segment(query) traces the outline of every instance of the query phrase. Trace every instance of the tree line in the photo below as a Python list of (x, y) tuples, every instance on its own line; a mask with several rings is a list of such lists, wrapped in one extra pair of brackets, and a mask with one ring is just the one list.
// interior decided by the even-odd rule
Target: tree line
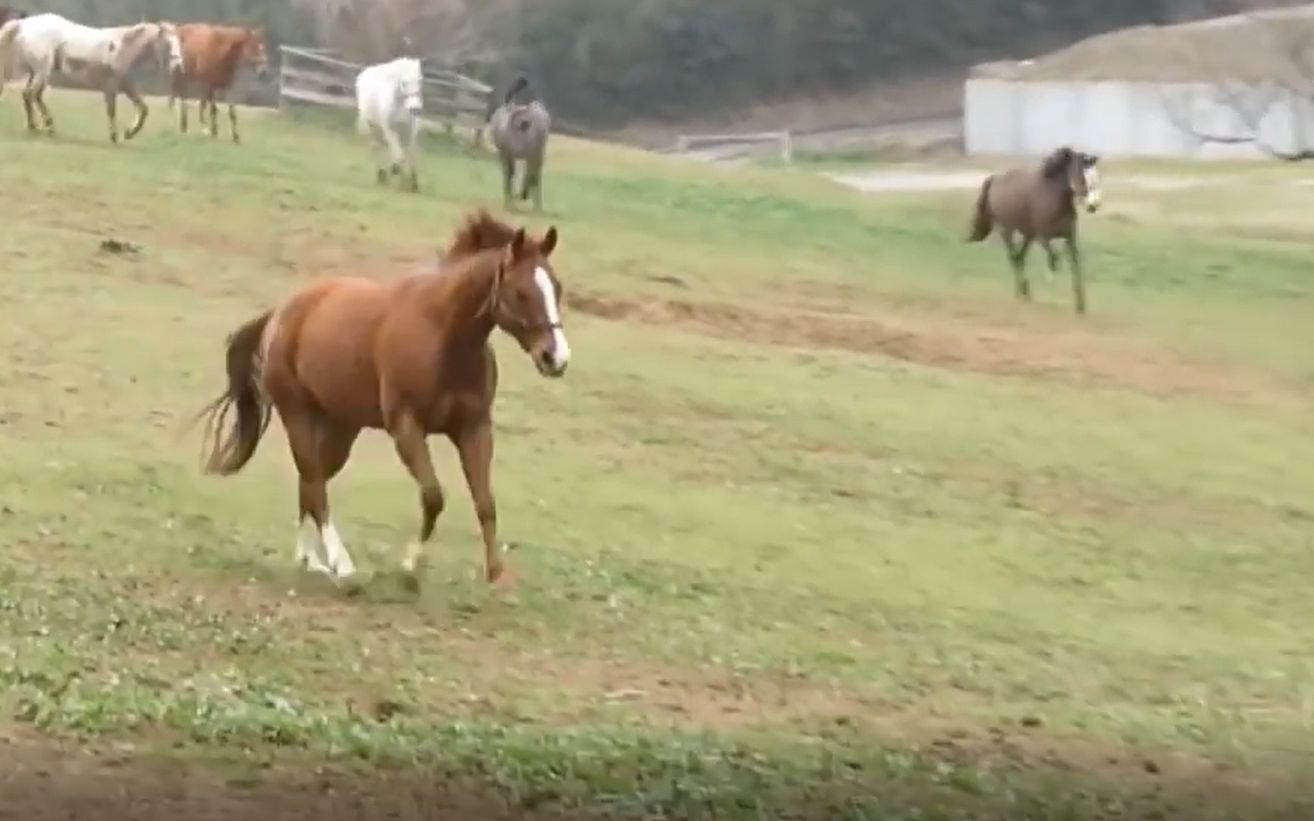
[(1036, 51), (1094, 33), (1139, 23), (1160, 22), (1179, 13), (1183, 0), (736, 0), (296, 0), (33, 0), (28, 6), (58, 11), (87, 22), (156, 18), (257, 21), (265, 24), (274, 43), (327, 44), (358, 60), (384, 59), (406, 50), (430, 55), (500, 86), (523, 69), (555, 110), (570, 120), (598, 127), (617, 126), (634, 117), (673, 118), (738, 107), (762, 99), (844, 89)]

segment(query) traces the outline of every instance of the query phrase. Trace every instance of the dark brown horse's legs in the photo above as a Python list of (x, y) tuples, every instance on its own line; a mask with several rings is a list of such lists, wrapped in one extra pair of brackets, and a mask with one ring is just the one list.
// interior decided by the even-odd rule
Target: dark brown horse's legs
[(402, 562), (404, 571), (410, 574), (416, 574), (419, 566), (423, 545), (431, 538), (437, 519), (445, 507), (444, 493), (435, 472), (427, 444), (425, 431), (411, 415), (404, 413), (392, 426), (391, 432), (398, 456), (419, 486), (421, 494), (422, 522), (418, 538), (408, 544)]
[(1077, 247), (1075, 237), (1069, 237), (1066, 242), (1070, 265), (1073, 284), (1075, 308), (1077, 314), (1082, 315), (1086, 314), (1086, 297), (1083, 271), (1080, 260), (1080, 253)]
[(501, 557), (501, 548), (497, 540), (497, 518), (495, 501), (491, 485), (491, 466), (494, 446), (491, 422), (486, 422), (458, 436), (455, 441), (478, 519), (485, 548), (485, 578), (490, 583), (495, 583), (502, 579), (506, 570)]
[(1007, 233), (1004, 237), (1007, 252), (1014, 274), (1016, 295), (1023, 299), (1030, 299), (1030, 287), (1025, 271), (1025, 258), (1031, 242), (1030, 238), (1023, 237), (1020, 247), (1015, 242), (1015, 236), (1011, 233)]
[(1058, 256), (1052, 246), (1050, 239), (1042, 238), (1041, 243), (1047, 255), (1048, 269), (1051, 276), (1057, 272), (1058, 262)]

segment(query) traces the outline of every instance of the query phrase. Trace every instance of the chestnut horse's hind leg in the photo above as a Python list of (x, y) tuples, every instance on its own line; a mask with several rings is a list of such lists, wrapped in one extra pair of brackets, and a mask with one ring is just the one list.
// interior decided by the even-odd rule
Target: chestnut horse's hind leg
[[(297, 560), (309, 569), (330, 574), (343, 581), (355, 573), (355, 567), (331, 518), (327, 494), (327, 484), (345, 465), (358, 432), (336, 430), (318, 420), (309, 411), (288, 412), (285, 405), (280, 411), (299, 476), (299, 509), (300, 515), (296, 548)], [(324, 555), (322, 562), (316, 547), (322, 547)]]
[(497, 518), (495, 500), (491, 485), (491, 465), (493, 454), (493, 433), (491, 421), (485, 421), (454, 438), (479, 522), (485, 550), (485, 577), (488, 582), (495, 583), (504, 578), (505, 567), (501, 555), (501, 548), (497, 541)]
[(422, 521), (418, 538), (408, 544), (402, 562), (403, 571), (414, 577), (417, 573), (423, 546), (431, 537), (438, 518), (445, 506), (444, 493), (436, 475), (428, 448), (424, 429), (410, 412), (403, 411), (396, 415), (389, 427), (399, 457), (419, 486), (421, 493)]

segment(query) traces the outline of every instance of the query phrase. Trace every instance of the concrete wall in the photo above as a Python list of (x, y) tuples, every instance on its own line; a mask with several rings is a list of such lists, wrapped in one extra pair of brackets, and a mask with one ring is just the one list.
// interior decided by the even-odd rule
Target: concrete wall
[(1199, 135), (1244, 138), (1258, 134), (1262, 143), (1282, 152), (1314, 149), (1314, 102), (1281, 89), (1253, 87), (1229, 90), (1206, 84), (1162, 84), (1123, 82), (1025, 82), (973, 78), (966, 82), (964, 106), (965, 143), (968, 154), (1040, 156), (1065, 143), (1104, 156), (1132, 156), (1205, 159), (1264, 156), (1253, 143), (1227, 144), (1205, 139)]

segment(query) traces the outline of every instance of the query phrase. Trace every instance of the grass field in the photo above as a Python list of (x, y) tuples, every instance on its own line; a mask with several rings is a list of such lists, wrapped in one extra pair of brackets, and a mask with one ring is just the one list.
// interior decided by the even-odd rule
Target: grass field
[[(475, 521), (449, 445), (432, 442), (450, 500), (420, 598), (408, 599), (381, 579), (352, 599), (292, 568), (296, 482), (276, 425), (246, 473), (226, 481), (199, 475), (199, 431), (179, 441), (178, 428), (223, 386), (223, 339), (239, 323), (315, 275), (349, 272), (384, 277), (430, 261), (466, 207), (501, 204), (493, 158), (429, 140), (417, 197), (374, 185), (367, 147), (350, 129), (249, 113), (241, 146), (173, 133), (162, 104), (138, 141), (109, 146), (94, 97), (53, 95), (59, 138), (28, 138), (11, 96), (0, 113), (0, 189), (5, 192), (0, 337), (0, 693), (0, 785), (34, 810), (58, 801), (105, 810), (120, 795), (174, 819), (192, 805), (311, 818), (366, 807), (381, 817), (936, 818), (1305, 818), (1314, 751), (1314, 505), (1312, 188), (1302, 167), (1158, 168), (1200, 178), (1195, 186), (1157, 192), (1120, 183), (1117, 162), (1106, 169), (1106, 212), (1084, 223), (1092, 315), (1072, 316), (1066, 272), (1048, 282), (1034, 257), (1035, 304), (1015, 304), (1001, 249), (962, 244), (972, 198), (956, 193), (863, 197), (803, 171), (705, 168), (560, 139), (547, 167), (545, 216), (521, 216), (535, 231), (557, 224), (574, 362), (565, 380), (545, 381), (504, 337), (495, 478), (502, 524), (521, 583), (506, 601), (483, 589)], [(364, 572), (392, 572), (419, 516), (414, 488), (383, 437), (372, 435), (330, 491), (345, 539)], [(101, 251), (106, 237), (139, 244), (137, 254)]]

